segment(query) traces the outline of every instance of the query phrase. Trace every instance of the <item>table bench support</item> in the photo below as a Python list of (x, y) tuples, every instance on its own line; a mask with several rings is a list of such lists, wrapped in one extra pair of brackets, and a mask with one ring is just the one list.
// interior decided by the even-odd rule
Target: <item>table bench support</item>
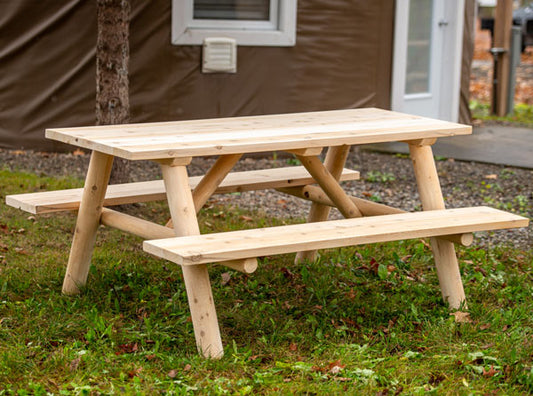
[[(182, 267), (184, 281), (186, 288), (193, 326), (198, 350), (205, 358), (219, 358), (223, 356), (223, 349), (215, 306), (206, 264), (196, 266)], [(162, 163), (161, 167), (167, 193), (169, 207), (173, 223), (175, 235), (179, 236), (200, 235), (195, 207), (188, 179), (187, 171), (185, 165), (173, 166)]]
[(64, 294), (77, 294), (80, 288), (86, 284), (88, 274), (97, 231), (100, 221), (103, 203), (111, 171), (113, 160), (113, 156), (93, 151), (91, 157), (82, 197), (68, 263), (62, 290)]
[[(453, 242), (439, 238), (431, 238), (431, 243), (438, 277), (443, 298), (449, 305), (453, 309), (466, 308), (466, 300), (457, 259)], [(410, 154), (412, 160), (420, 198), (424, 210), (434, 210), (445, 209), (445, 206), (439, 181), (432, 150), (430, 145), (425, 145), (409, 144)]]
[[(325, 157), (324, 166), (335, 179), (335, 180), (339, 180), (341, 174), (351, 147), (348, 145), (329, 147)], [(330, 206), (317, 203), (313, 203), (310, 210), (307, 221), (309, 223), (314, 222), (327, 221), (331, 208)], [(302, 251), (297, 253), (295, 259), (295, 263), (306, 261), (315, 261), (317, 257), (317, 250), (311, 250), (309, 251)]]

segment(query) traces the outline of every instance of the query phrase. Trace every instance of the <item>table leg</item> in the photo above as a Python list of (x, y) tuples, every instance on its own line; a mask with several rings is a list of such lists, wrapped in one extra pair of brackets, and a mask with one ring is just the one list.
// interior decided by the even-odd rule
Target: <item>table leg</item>
[(67, 268), (63, 284), (63, 293), (68, 294), (75, 294), (79, 292), (79, 288), (86, 284), (88, 274), (97, 231), (99, 224), (104, 199), (111, 171), (113, 160), (113, 156), (94, 151), (91, 157), (79, 210)]
[[(339, 179), (343, 169), (351, 146), (345, 145), (341, 146), (331, 147), (328, 149), (324, 163), (325, 168), (330, 172), (333, 177), (337, 180)], [(330, 206), (314, 203), (313, 203), (310, 210), (307, 221), (310, 222), (314, 222), (327, 221), (331, 208)], [(295, 259), (296, 263), (304, 261), (315, 261), (317, 256), (317, 250), (311, 250), (309, 251), (302, 251), (297, 253)]]
[[(466, 301), (457, 258), (453, 242), (439, 238), (431, 238), (431, 244), (434, 256), (436, 268), (441, 290), (444, 299), (452, 309), (466, 308)], [(434, 210), (445, 209), (444, 201), (433, 156), (432, 150), (430, 145), (423, 145), (409, 144), (410, 153), (416, 178), (421, 202), (424, 210)]]
[[(206, 358), (219, 358), (223, 356), (223, 349), (207, 266), (203, 265), (187, 266), (182, 267), (184, 281), (186, 288), (193, 326), (198, 350)], [(174, 231), (177, 236), (197, 235), (200, 233), (193, 199), (189, 183), (186, 166), (182, 165), (174, 166), (162, 163), (161, 166), (167, 194), (169, 207), (173, 221)]]
[[(192, 193), (196, 212), (197, 214), (214, 193), (224, 179), (233, 168), (243, 154), (231, 154), (220, 156), (198, 184)], [(172, 228), (173, 226), (172, 220), (169, 220), (165, 226)]]

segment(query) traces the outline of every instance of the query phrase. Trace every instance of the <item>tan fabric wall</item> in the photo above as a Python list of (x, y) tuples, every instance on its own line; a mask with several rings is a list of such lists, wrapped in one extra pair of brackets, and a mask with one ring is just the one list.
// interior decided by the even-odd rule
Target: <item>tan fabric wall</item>
[[(297, 43), (296, 47), (238, 47), (238, 71), (235, 75), (223, 74), (209, 75), (200, 73), (201, 51), (200, 46), (172, 46), (170, 42), (171, 0), (132, 0), (130, 79), (131, 122), (156, 121), (347, 108), (367, 106), (389, 107), (394, 2), (389, 0), (298, 0)], [(94, 124), (95, 73), (94, 48), (96, 37), (95, 2), (86, 0), (18, 0), (0, 2), (0, 148), (28, 148), (52, 150), (65, 148), (44, 139), (44, 128)]]

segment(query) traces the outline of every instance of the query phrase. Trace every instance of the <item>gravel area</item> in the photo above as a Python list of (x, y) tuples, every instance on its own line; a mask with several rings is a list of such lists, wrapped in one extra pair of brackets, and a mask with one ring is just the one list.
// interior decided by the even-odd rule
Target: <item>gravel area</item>
[[(447, 208), (481, 205), (485, 205), (512, 211), (533, 218), (533, 170), (445, 159), (437, 161), (437, 167)], [(349, 193), (408, 210), (420, 209), (416, 185), (411, 165), (410, 159), (405, 157), (367, 151), (356, 148), (351, 151), (346, 167), (361, 171), (361, 180), (343, 184)], [(55, 176), (68, 175), (84, 177), (90, 155), (79, 152), (65, 154), (22, 151), (0, 150), (0, 166), (15, 170), (22, 170), (43, 175)], [(272, 190), (246, 193), (214, 196), (211, 200), (221, 204), (235, 205), (246, 209), (257, 210), (269, 216), (300, 218), (306, 216), (310, 205), (306, 202)], [(476, 243), (481, 245), (499, 243), (510, 244), (524, 249), (533, 247), (533, 226), (526, 229), (514, 230), (503, 230), (492, 233), (477, 233)], [(284, 166), (295, 161), (291, 158), (260, 158), (250, 157), (239, 161), (235, 170), (248, 170)], [(141, 181), (160, 177), (158, 166), (150, 162), (140, 161), (131, 163), (130, 167), (131, 181)], [(189, 169), (191, 175), (203, 174), (214, 162), (214, 158), (194, 159)], [(335, 209), (330, 218), (342, 218)]]

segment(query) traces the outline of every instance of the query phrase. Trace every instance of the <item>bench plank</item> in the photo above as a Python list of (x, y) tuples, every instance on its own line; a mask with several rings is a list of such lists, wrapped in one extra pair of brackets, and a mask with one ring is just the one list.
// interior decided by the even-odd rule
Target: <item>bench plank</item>
[[(217, 189), (216, 193), (240, 192), (264, 189), (307, 185), (316, 182), (303, 166), (289, 167), (229, 173)], [(83, 188), (74, 189), (10, 195), (6, 197), (6, 204), (34, 214), (39, 214), (62, 211), (78, 210)], [(109, 206), (167, 199), (163, 180), (155, 180), (143, 182), (109, 185), (106, 194), (104, 205)], [(347, 169), (343, 170), (341, 181), (355, 180), (359, 179), (359, 172)], [(197, 176), (189, 178), (191, 187), (195, 188), (203, 177)]]
[(147, 241), (143, 242), (143, 249), (147, 252), (181, 265), (190, 265), (289, 253), (305, 250), (330, 248), (425, 237), (429, 237), (499, 229), (524, 227), (528, 225), (529, 220), (524, 217), (487, 207), (471, 207), (465, 208), (417, 212), (338, 220), (325, 222), (302, 224), (192, 236)]

